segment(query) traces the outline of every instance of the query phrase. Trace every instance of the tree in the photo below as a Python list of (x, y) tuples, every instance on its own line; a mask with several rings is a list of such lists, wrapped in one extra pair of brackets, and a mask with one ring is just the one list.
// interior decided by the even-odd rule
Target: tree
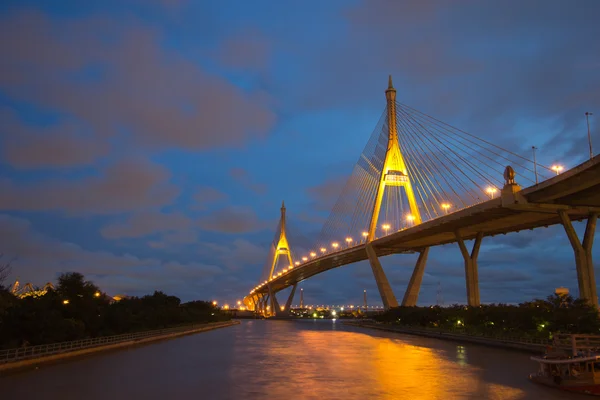
[(0, 253), (0, 290), (5, 288), (4, 287), (4, 283), (10, 274), (12, 270), (11, 265), (11, 261), (3, 261), (2, 259), (4, 255), (3, 253)]

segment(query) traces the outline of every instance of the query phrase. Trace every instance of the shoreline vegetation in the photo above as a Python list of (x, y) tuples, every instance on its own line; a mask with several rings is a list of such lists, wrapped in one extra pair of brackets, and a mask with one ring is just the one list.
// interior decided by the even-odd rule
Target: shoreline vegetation
[(373, 316), (372, 319), (381, 324), (407, 328), (433, 330), (445, 333), (452, 333), (479, 336), (492, 336), (499, 339), (503, 337), (510, 338), (516, 337), (533, 340), (551, 340), (555, 334), (600, 334), (600, 316), (597, 309), (579, 299), (575, 299), (569, 295), (558, 295), (554, 294), (543, 300), (536, 300), (515, 305), (497, 304), (483, 305), (476, 307), (457, 305), (446, 307), (433, 306), (427, 307), (400, 307), (391, 309), (381, 314)]
[(152, 294), (141, 297), (123, 298), (117, 301), (101, 292), (99, 288), (76, 272), (64, 273), (59, 277), (55, 288), (22, 297), (15, 296), (5, 287), (0, 286), (0, 349), (24, 347), (153, 330), (176, 327), (184, 325), (226, 321), (231, 319), (230, 315), (222, 311), (210, 302), (204, 301), (181, 302), (179, 298), (157, 291)]

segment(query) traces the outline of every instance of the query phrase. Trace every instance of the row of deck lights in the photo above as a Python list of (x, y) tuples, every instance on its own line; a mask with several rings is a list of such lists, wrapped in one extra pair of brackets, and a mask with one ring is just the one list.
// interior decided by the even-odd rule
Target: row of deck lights
[[(497, 188), (490, 186), (486, 187), (486, 192), (492, 199), (498, 191)], [(284, 269), (276, 275), (272, 276), (269, 281), (283, 275), (295, 267), (291, 265), (286, 269)], [(550, 168), (558, 175), (564, 168), (562, 165), (554, 165)], [(452, 205), (448, 203), (443, 203), (439, 205), (445, 212), (447, 214)], [(389, 230), (391, 229), (391, 225), (387, 223), (382, 225), (382, 229), (385, 231), (385, 235), (388, 235)], [(268, 281), (264, 281), (249, 292), (251, 294), (268, 283)], [(407, 222), (411, 223), (415, 221), (415, 216), (409, 214), (406, 217)], [(333, 242), (331, 245), (334, 251), (337, 251), (340, 246), (339, 242)], [(348, 248), (349, 248), (353, 242), (353, 238), (348, 237), (344, 239), (346, 240)], [(314, 251), (309, 253), (310, 258), (315, 258), (318, 254)], [(321, 246), (320, 251), (323, 255), (327, 252), (327, 248)], [(304, 264), (309, 261), (309, 256), (303, 256), (302, 260)], [(369, 236), (367, 231), (362, 232), (363, 240)], [(301, 263), (297, 261), (294, 266), (299, 267)]]

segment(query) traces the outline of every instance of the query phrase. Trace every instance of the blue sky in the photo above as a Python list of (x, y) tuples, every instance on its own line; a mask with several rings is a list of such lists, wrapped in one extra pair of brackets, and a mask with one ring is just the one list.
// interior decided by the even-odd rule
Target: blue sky
[[(392, 73), (400, 101), (515, 152), (525, 153), (535, 144), (540, 163), (573, 166), (587, 159), (586, 110), (600, 115), (600, 52), (599, 2), (581, 0), (572, 4), (561, 1), (436, 1), (218, 2), (182, 0), (54, 1), (3, 1), (0, 10), (0, 251), (8, 258), (16, 257), (11, 278), (42, 285), (64, 271), (80, 271), (109, 293), (139, 295), (159, 289), (186, 299), (214, 299), (231, 302), (240, 298), (258, 281), (276, 227), (281, 199), (285, 199), (290, 220), (291, 245), (299, 252), (308, 250), (330, 209), (384, 109), (387, 75)], [(482, 302), (516, 302), (547, 295), (562, 284), (577, 293), (572, 251), (560, 226), (485, 240), (479, 257)], [(365, 288), (376, 305), (376, 289), (369, 266), (363, 262), (335, 270), (303, 283), (307, 303), (358, 303)], [(439, 281), (445, 303), (465, 302), (464, 269), (456, 244), (432, 249), (419, 303), (434, 304)], [(401, 298), (416, 258), (402, 254), (382, 260), (397, 296)], [(600, 129), (592, 117), (592, 136), (600, 149)]]

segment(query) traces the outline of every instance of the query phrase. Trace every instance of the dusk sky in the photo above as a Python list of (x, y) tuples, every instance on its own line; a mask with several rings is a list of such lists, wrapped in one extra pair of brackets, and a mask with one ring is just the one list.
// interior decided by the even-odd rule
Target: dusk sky
[[(585, 112), (589, 111), (595, 154), (600, 151), (600, 1), (347, 1), (226, 1), (156, 0), (52, 1), (4, 0), (0, 5), (0, 248), (5, 260), (15, 258), (11, 278), (41, 286), (66, 271), (79, 271), (109, 294), (143, 295), (158, 289), (187, 300), (202, 299), (233, 303), (257, 284), (277, 225), (282, 199), (288, 210), (290, 245), (299, 255), (309, 250), (385, 107), (387, 76), (392, 73), (399, 101), (482, 138), (528, 157), (536, 145), (540, 164), (559, 163), (570, 169), (589, 158)], [(578, 295), (572, 249), (561, 226), (484, 239), (478, 263), (482, 302), (518, 302), (549, 295), (560, 285)], [(360, 303), (363, 289), (368, 291), (370, 304), (381, 304), (369, 264), (362, 262), (324, 273), (302, 283), (306, 304)], [(466, 302), (463, 261), (456, 243), (431, 249), (418, 304), (435, 304), (439, 282), (444, 303)], [(381, 259), (398, 299), (402, 298), (417, 255), (396, 255)], [(600, 246), (595, 245), (594, 256), (599, 266)]]

